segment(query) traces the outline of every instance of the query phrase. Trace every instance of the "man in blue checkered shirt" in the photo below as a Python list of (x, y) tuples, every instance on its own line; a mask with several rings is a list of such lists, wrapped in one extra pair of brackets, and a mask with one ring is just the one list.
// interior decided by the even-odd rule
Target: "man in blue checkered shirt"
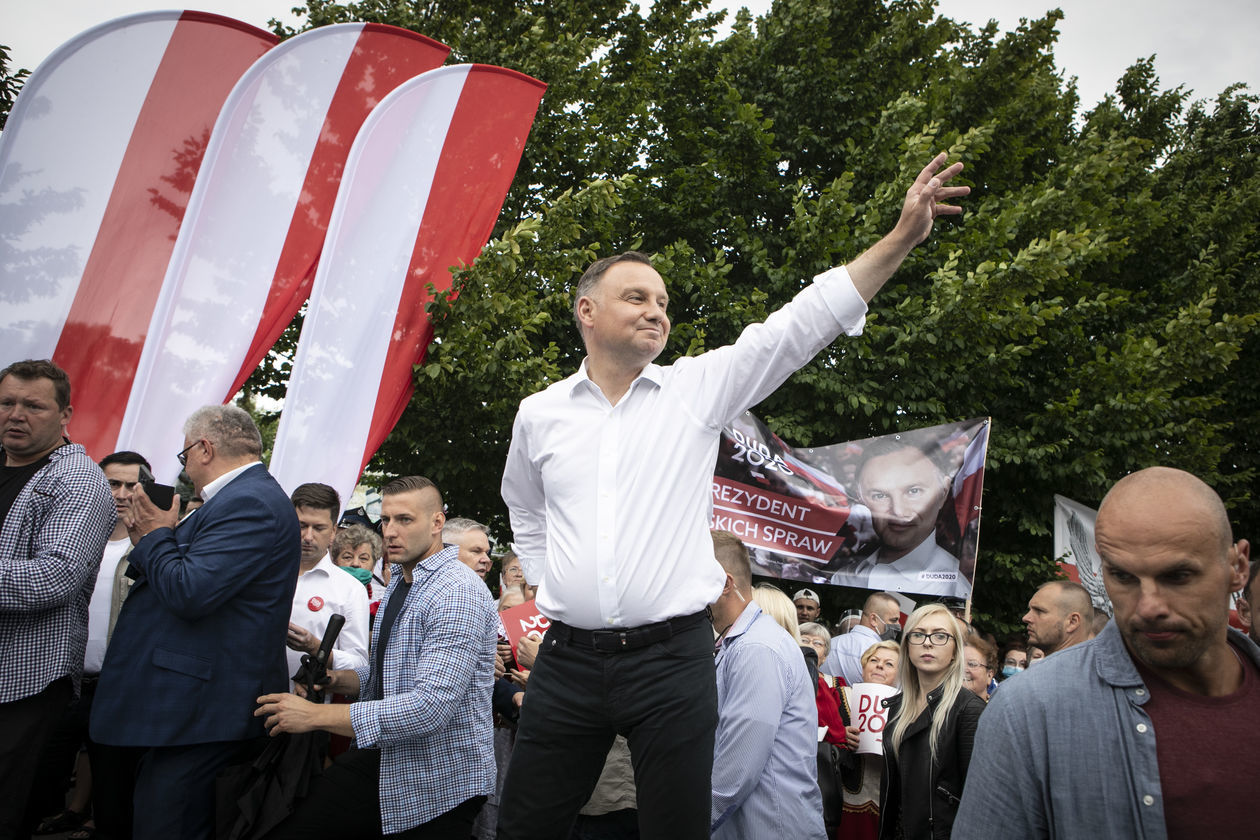
[(397, 479), (382, 489), (382, 523), (387, 559), (395, 566), (374, 625), (368, 667), (330, 672), (332, 691), (360, 698), (351, 705), (316, 705), (289, 693), (264, 695), (256, 714), (265, 717), (270, 733), (322, 730), (355, 737), (357, 748), (341, 756), (313, 785), (309, 796), (290, 819), (268, 836), (268, 840), (284, 838), (388, 836), (404, 838), (468, 838), (478, 811), (496, 786), (491, 699), (498, 624), (494, 604), (483, 581), (458, 559), (458, 547), (442, 545), (443, 503), (437, 488), (427, 479), (416, 476)]
[(14, 362), (0, 372), (0, 751), (0, 836), (23, 836), (32, 827), (24, 812), (33, 775), (32, 756), (38, 756), (47, 732), (78, 691), (87, 639), (88, 606), (102, 554), (117, 517), (106, 477), (80, 445), (70, 443), (64, 434), (72, 415), (69, 377), (50, 360)]

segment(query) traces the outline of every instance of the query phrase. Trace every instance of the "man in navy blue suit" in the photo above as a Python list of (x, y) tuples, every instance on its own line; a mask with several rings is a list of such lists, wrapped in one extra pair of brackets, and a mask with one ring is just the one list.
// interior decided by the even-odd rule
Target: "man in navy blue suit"
[(290, 499), (261, 463), (262, 441), (250, 415), (235, 406), (209, 406), (196, 411), (184, 425), (185, 448), (178, 456), (204, 505), (177, 525), (178, 500), (164, 512), (143, 493), (135, 494), (125, 521), (134, 546), (128, 561), (139, 576), (124, 604), (103, 665), (91, 720), (91, 736), (100, 743), (146, 748), (136, 779), (134, 838), (212, 838), (214, 831), (214, 785), (216, 773), (245, 754), (264, 728), (253, 712), (257, 696), (288, 689), (284, 646), (300, 557), (300, 528)]

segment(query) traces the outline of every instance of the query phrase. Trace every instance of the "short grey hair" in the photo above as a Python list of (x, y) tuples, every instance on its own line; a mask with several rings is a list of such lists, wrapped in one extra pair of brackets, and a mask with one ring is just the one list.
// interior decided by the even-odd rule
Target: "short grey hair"
[(200, 408), (191, 415), (184, 424), (183, 433), (186, 438), (192, 440), (208, 439), (223, 455), (231, 458), (247, 456), (262, 458), (262, 442), (260, 432), (249, 413), (234, 405), (212, 405)]
[(442, 542), (450, 542), (471, 530), (477, 530), (489, 537), (487, 526), (468, 518), (457, 517), (446, 520), (442, 532)]
[(584, 338), (581, 321), (578, 315), (578, 303), (582, 297), (591, 296), (605, 273), (614, 265), (624, 262), (632, 262), (652, 266), (651, 259), (647, 254), (637, 251), (628, 251), (597, 260), (588, 267), (579, 279), (574, 295), (573, 308), (573, 316), (580, 335)]
[(824, 643), (824, 658), (830, 654), (832, 638), (828, 629), (820, 623), (814, 622), (806, 622), (799, 625), (799, 633), (803, 636), (812, 636), (822, 639)]

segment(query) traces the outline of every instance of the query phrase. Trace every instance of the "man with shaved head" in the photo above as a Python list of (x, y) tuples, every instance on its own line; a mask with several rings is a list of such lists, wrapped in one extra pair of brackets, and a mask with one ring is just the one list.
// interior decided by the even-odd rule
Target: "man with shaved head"
[(1028, 631), (1029, 643), (1043, 649), (1047, 655), (1091, 639), (1093, 635), (1094, 611), (1088, 591), (1080, 584), (1069, 581), (1051, 581), (1041, 586), (1029, 602), (1029, 610), (1022, 620)]
[(1115, 484), (1100, 506), (1094, 534), (1114, 615), (1093, 643), (1064, 649), (997, 693), (980, 722), (966, 787), (954, 828), (955, 836), (971, 838), (1045, 837), (1172, 838), (1193, 836), (1254, 836), (1253, 803), (1260, 787), (1255, 777), (1221, 758), (1257, 754), (1260, 744), (1260, 646), (1228, 625), (1229, 594), (1243, 587), (1248, 575), (1249, 543), (1233, 537), (1224, 504), (1208, 485), (1185, 471), (1156, 467), (1135, 472)]
[(862, 682), (862, 666), (860, 658), (869, 647), (883, 640), (896, 640), (900, 631), (900, 605), (894, 596), (885, 592), (875, 592), (868, 596), (864, 604), (860, 621), (848, 632), (833, 639), (830, 653), (821, 667), (824, 674), (843, 678), (850, 686)]

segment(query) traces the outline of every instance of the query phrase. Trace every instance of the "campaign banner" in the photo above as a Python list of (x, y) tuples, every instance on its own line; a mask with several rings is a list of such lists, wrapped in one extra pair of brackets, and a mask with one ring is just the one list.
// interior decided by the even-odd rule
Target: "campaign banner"
[(1054, 497), (1054, 556), (1058, 560), (1061, 571), (1071, 580), (1084, 586), (1089, 593), (1094, 608), (1111, 615), (1113, 610), (1103, 582), (1101, 560), (1095, 545), (1094, 533), (1097, 511), (1057, 493)]
[(754, 573), (782, 579), (968, 599), (974, 579), (989, 418), (980, 418), (821, 447), (792, 449), (748, 411), (723, 431), (713, 478), (711, 528), (734, 533), (751, 549)]
[(898, 689), (884, 684), (863, 682), (850, 687), (845, 687), (853, 724), (859, 731), (859, 745), (856, 752), (863, 754), (883, 755), (882, 739), (888, 720), (888, 711), (883, 702), (898, 693)]
[(550, 625), (549, 620), (538, 612), (535, 600), (531, 599), (523, 604), (503, 611), (499, 614), (504, 633), (510, 644), (514, 659), (516, 656), (518, 643), (523, 638), (529, 636), (541, 638)]

